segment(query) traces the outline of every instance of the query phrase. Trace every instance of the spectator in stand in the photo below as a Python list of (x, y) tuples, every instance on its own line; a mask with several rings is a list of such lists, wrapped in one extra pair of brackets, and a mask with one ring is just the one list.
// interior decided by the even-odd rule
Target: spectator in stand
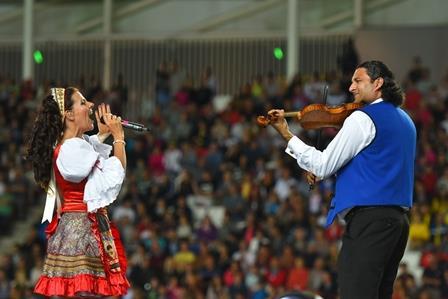
[(0, 297), (1, 299), (5, 299), (9, 298), (9, 295), (11, 291), (11, 284), (4, 270), (0, 270)]
[(303, 290), (307, 290), (308, 289), (309, 279), (309, 271), (305, 266), (304, 260), (301, 256), (297, 256), (295, 260), (293, 268), (289, 271), (287, 278), (286, 286), (288, 290), (296, 290), (298, 291)]
[(417, 113), (419, 106), (420, 108), (420, 103), (422, 100), (423, 96), (416, 86), (416, 83), (412, 81), (409, 81), (405, 93), (405, 99), (406, 99), (404, 103), (406, 109), (410, 112), (412, 116), (416, 113)]
[(445, 101), (447, 101), (448, 97), (448, 69), (447, 69), (444, 75), (441, 80), (441, 81), (439, 85), (439, 89), (441, 98)]
[(196, 236), (199, 242), (203, 241), (209, 244), (215, 241), (216, 240), (218, 235), (216, 227), (213, 223), (211, 219), (207, 214), (201, 221), (198, 228), (196, 232)]
[(273, 256), (270, 261), (268, 270), (266, 274), (266, 280), (269, 285), (274, 289), (278, 289), (286, 284), (286, 280), (287, 276), (286, 271), (280, 267), (279, 259), (277, 256)]
[(219, 275), (217, 275), (212, 278), (212, 280), (210, 284), (208, 284), (206, 295), (206, 299), (229, 299), (228, 289), (224, 287), (221, 279)]
[(170, 74), (168, 68), (167, 62), (161, 62), (156, 72), (156, 80), (155, 87), (156, 99), (156, 103), (162, 108), (168, 107), (171, 100), (170, 79)]
[(338, 64), (343, 75), (345, 76), (349, 76), (349, 78), (354, 71), (359, 63), (359, 56), (356, 49), (354, 41), (351, 37), (346, 42), (343, 47), (342, 54), (338, 59)]
[(423, 76), (423, 72), (424, 68), (422, 64), (422, 60), (420, 56), (415, 56), (413, 59), (411, 68), (408, 73), (408, 80), (415, 83), (419, 82), (422, 78)]
[(312, 103), (322, 103), (322, 95), (324, 88), (325, 87), (327, 83), (325, 81), (321, 80), (320, 75), (318, 72), (314, 72), (311, 78), (308, 82), (305, 83), (304, 88), (304, 92), (306, 96), (310, 101)]
[(182, 273), (186, 271), (196, 260), (196, 258), (195, 254), (191, 251), (189, 247), (190, 245), (188, 240), (185, 239), (180, 241), (179, 251), (174, 255), (174, 261), (176, 265), (176, 269), (180, 272)]
[(437, 254), (432, 254), (428, 256), (428, 267), (425, 268), (422, 277), (422, 289), (427, 290), (433, 297), (438, 298), (440, 297), (440, 293), (442, 284), (443, 273), (443, 269)]
[(399, 275), (396, 282), (400, 282), (400, 289), (404, 289), (403, 290), (406, 296), (413, 298), (415, 294), (416, 290), (416, 283), (414, 275), (409, 272), (407, 264), (403, 262), (403, 263), (400, 264), (399, 271)]

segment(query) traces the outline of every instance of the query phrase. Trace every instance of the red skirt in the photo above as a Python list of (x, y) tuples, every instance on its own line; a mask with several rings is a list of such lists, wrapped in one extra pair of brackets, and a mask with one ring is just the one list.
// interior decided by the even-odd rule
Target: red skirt
[(47, 229), (48, 235), (47, 258), (46, 256), (43, 272), (35, 287), (34, 292), (46, 296), (61, 296), (66, 297), (89, 296), (117, 296), (126, 294), (130, 285), (126, 277), (126, 258), (118, 231), (105, 216), (108, 233), (104, 229), (104, 217), (99, 220), (96, 214), (80, 212), (63, 213), (58, 222), (55, 218)]

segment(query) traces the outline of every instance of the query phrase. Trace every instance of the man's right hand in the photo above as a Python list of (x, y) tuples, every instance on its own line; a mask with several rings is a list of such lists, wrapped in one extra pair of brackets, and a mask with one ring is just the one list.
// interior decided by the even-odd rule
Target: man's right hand
[(310, 172), (307, 172), (306, 179), (307, 177), (307, 181), (310, 186), (314, 186), (316, 182), (316, 176)]

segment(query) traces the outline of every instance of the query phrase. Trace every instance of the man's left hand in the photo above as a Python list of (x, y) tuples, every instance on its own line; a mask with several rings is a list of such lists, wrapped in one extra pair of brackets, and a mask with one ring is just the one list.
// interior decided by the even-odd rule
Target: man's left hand
[(279, 133), (286, 141), (289, 141), (294, 135), (290, 132), (288, 124), (284, 117), (284, 110), (282, 109), (273, 109), (268, 112), (268, 116), (270, 117), (270, 123)]

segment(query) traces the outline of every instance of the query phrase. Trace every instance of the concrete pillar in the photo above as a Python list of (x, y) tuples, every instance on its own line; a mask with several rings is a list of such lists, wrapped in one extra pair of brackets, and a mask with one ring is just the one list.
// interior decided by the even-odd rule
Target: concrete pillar
[(111, 38), (110, 38), (112, 31), (112, 12), (113, 0), (104, 0), (103, 11), (103, 22), (104, 44), (104, 58), (103, 81), (103, 87), (105, 90), (109, 90), (111, 86), (111, 58), (112, 53), (111, 48)]
[(22, 79), (26, 80), (30, 79), (34, 79), (33, 66), (33, 62), (32, 58), (33, 52), (33, 12), (34, 0), (24, 0), (23, 27), (23, 39), (22, 43), (23, 47), (23, 51), (22, 62), (23, 66), (22, 73)]
[(363, 0), (354, 0), (354, 25), (355, 29), (360, 29), (362, 26), (363, 28), (364, 20), (364, 12), (363, 14), (364, 5)]
[(286, 54), (287, 60), (287, 79), (291, 80), (298, 71), (299, 67), (299, 32), (297, 24), (298, 24), (298, 0), (288, 0), (287, 30), (287, 50)]

